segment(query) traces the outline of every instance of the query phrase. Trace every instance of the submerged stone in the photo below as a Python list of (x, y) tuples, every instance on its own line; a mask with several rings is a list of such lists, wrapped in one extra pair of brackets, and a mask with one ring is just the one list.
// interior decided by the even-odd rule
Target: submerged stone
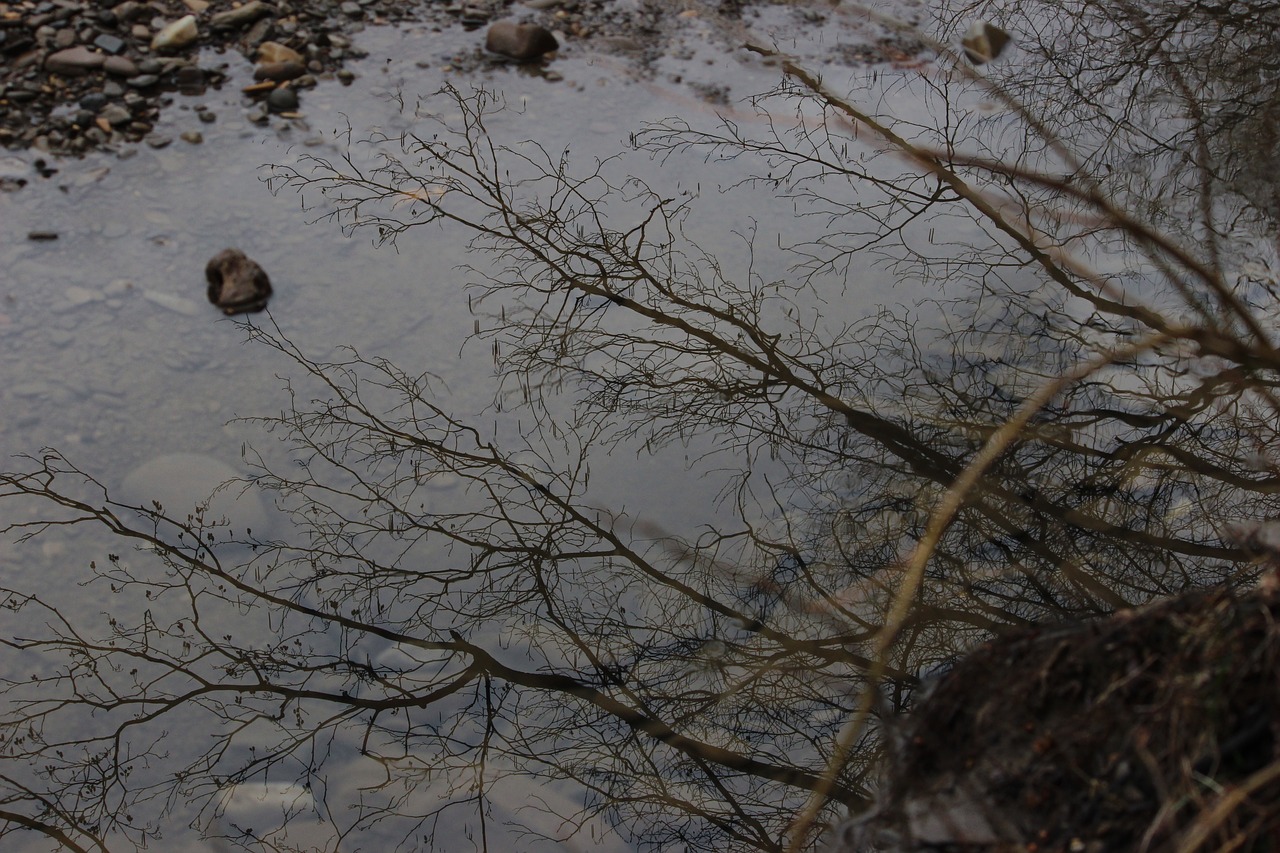
[(548, 53), (558, 50), (559, 46), (558, 42), (552, 33), (544, 27), (534, 24), (518, 24), (512, 21), (506, 20), (493, 23), (488, 29), (485, 45), (486, 50), (513, 58), (522, 62), (533, 61)]
[(247, 529), (266, 533), (269, 523), (269, 517), (263, 501), (255, 491), (244, 491), (244, 484), (233, 482), (242, 476), (228, 465), (210, 456), (194, 453), (172, 453), (156, 457), (142, 464), (127, 475), (121, 484), (119, 499), (123, 502), (150, 512), (155, 510), (153, 502), (160, 504), (165, 515), (183, 524), (189, 515), (194, 514), (198, 505), (205, 505), (204, 520), (207, 525), (229, 526), (236, 535), (243, 535)]
[(980, 65), (995, 59), (1002, 53), (1011, 40), (1009, 33), (999, 27), (984, 21), (977, 21), (971, 27), (961, 42), (966, 57), (975, 65)]

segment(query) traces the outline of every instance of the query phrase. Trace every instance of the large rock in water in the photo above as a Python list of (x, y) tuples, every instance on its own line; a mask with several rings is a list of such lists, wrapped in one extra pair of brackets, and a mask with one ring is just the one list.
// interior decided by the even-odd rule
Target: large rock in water
[(271, 518), (260, 495), (252, 489), (245, 490), (245, 484), (236, 482), (242, 475), (221, 461), (205, 455), (192, 453), (174, 453), (153, 458), (135, 469), (124, 478), (120, 490), (114, 497), (122, 502), (149, 510), (154, 510), (153, 501), (160, 504), (165, 515), (183, 524), (199, 505), (208, 504), (204, 519), (206, 524), (221, 525), (224, 518), (234, 536), (241, 537), (249, 530), (259, 535), (265, 534), (270, 526)]
[(254, 312), (264, 309), (273, 291), (269, 278), (262, 268), (238, 249), (228, 248), (214, 256), (206, 265), (207, 293), (209, 301), (218, 306), (227, 315)]
[(528, 62), (536, 60), (545, 54), (559, 49), (558, 41), (550, 31), (536, 24), (518, 24), (512, 21), (505, 20), (493, 23), (487, 32), (485, 46), (487, 50), (513, 58), (521, 62)]

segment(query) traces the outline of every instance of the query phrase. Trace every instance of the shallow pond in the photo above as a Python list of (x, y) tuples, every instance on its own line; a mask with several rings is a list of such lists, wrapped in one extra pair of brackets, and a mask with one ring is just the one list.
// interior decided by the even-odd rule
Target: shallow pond
[[(477, 427), (465, 437), (528, 449), (490, 479), (439, 478), (421, 480), (393, 434), (381, 434), (414, 540), (394, 513), (368, 522), (366, 494), (324, 496), (349, 510), (311, 563), (249, 562), (243, 572), (313, 607), (301, 617), (211, 591), (209, 624), (236, 620), (236, 641), (305, 686), (408, 696), (404, 755), (380, 709), (321, 726), (305, 771), (288, 762), (223, 789), (226, 831), (294, 812), (293, 844), (330, 847), (351, 803), (364, 802), (368, 846), (398, 842), (419, 813), (439, 849), (535, 849), (514, 824), (535, 828), (548, 849), (627, 849), (629, 829), (686, 850), (740, 831), (744, 847), (776, 850), (856, 702), (874, 694), (898, 710), (920, 680), (993, 631), (1035, 620), (1081, 618), (1248, 571), (1249, 557), (1226, 538), (1220, 520), (1259, 516), (1271, 491), (1273, 418), (1228, 363), (1235, 351), (1196, 352), (1203, 331), (1120, 358), (1043, 404), (947, 533), (921, 586), (911, 641), (872, 690), (864, 679), (904, 565), (944, 490), (1031, 396), (1099, 351), (1128, 344), (1153, 313), (1196, 320), (1217, 295), (1175, 249), (1196, 244), (1200, 216), (1223, 214), (1221, 272), (1269, 319), (1273, 260), (1241, 261), (1267, 234), (1180, 144), (1146, 147), (1167, 109), (1143, 91), (1119, 130), (1109, 69), (1069, 74), (1045, 95), (1043, 70), (1095, 56), (1059, 48), (1057, 10), (1018, 23), (1028, 48), (988, 70), (899, 52), (867, 69), (845, 11), (784, 6), (751, 11), (757, 51), (728, 51), (696, 13), (685, 15), (666, 57), (642, 69), (629, 56), (570, 52), (541, 74), (504, 66), (458, 80), (447, 59), (476, 34), (415, 27), (363, 32), (355, 82), (305, 92), (302, 119), (247, 123), (239, 90), (251, 68), (231, 57), (226, 88), (175, 101), (157, 132), (202, 131), (205, 142), (90, 157), (4, 197), (0, 326), (0, 452), (37, 454), (52, 445), (131, 501), (191, 502), (256, 454), (277, 471), (299, 471), (301, 456), (241, 419), (289, 409), (284, 382), (297, 380), (303, 407), (315, 392), (294, 363), (246, 336), (271, 323), (310, 360), (341, 359), (343, 346), (430, 375), (442, 407)], [(469, 247), (459, 230), (426, 225), (378, 248), (376, 227), (344, 235), (318, 185), (270, 190), (273, 167), (308, 173), (317, 157), (344, 174), (378, 163), (368, 135), (434, 132), (465, 117), (456, 101), (430, 95), (445, 84), (489, 87), (508, 105), (487, 120), (494, 142), (609, 178), (613, 192), (590, 208), (612, 227), (637, 225), (636, 176), (662, 198), (686, 203), (674, 279), (650, 282), (666, 318), (694, 318), (695, 334), (656, 325), (628, 339), (634, 319), (582, 322), (607, 348), (575, 354), (630, 433), (595, 452), (571, 502), (527, 472), (575, 460), (578, 424), (557, 433), (574, 393), (549, 399), (542, 421), (494, 402), (502, 351), (474, 335), (509, 305), (474, 306), (472, 284), (526, 269)], [(73, 586), (113, 543), (97, 533), (56, 531), (33, 543), (0, 544), (0, 569), (13, 584), (52, 590), (71, 624), (102, 622), (103, 602)], [(229, 321), (204, 300), (203, 263), (226, 246), (238, 246), (268, 270), (276, 290), (269, 313)], [(753, 104), (784, 75), (768, 43), (803, 52), (835, 93), (827, 114), (794, 93)], [(827, 815), (866, 804), (875, 740), (851, 759)], [(1146, 256), (1133, 250), (1138, 227), (1105, 210), (1112, 197), (1143, 211), (1174, 237)], [(149, 623), (164, 609), (132, 582), (110, 612)], [(155, 640), (182, 649), (196, 608), (175, 584), (176, 614)], [(303, 740), (333, 704), (333, 693), (291, 703)], [(236, 738), (232, 764), (284, 737), (264, 723)], [(630, 298), (605, 286), (571, 305), (582, 318)], [(876, 123), (902, 134), (898, 155), (877, 155), (865, 136)], [(374, 542), (410, 556), (367, 571), (359, 552)], [(431, 204), (436, 183), (392, 196), (396, 213)], [(289, 533), (272, 509), (243, 507), (257, 532)], [(697, 742), (744, 752), (712, 759), (662, 728), (664, 719)], [(0, 671), (18, 681), (43, 662), (11, 654)], [(965, 30), (968, 7), (934, 21), (949, 40)], [(645, 430), (655, 422), (677, 439), (650, 455)], [(37, 519), (42, 510), (11, 500), (7, 522)], [(360, 755), (362, 730), (395, 771)], [(610, 385), (612, 362), (643, 386)], [(1213, 190), (1197, 209), (1188, 174)], [(391, 803), (386, 779), (418, 789)], [(550, 769), (534, 784), (521, 766)], [(308, 655), (334, 663), (317, 674)], [(197, 104), (219, 117), (201, 124)]]
[[(230, 64), (228, 85), (197, 97), (176, 96), (158, 131), (174, 138), (189, 129), (203, 133), (203, 145), (177, 141), (162, 150), (140, 147), (56, 165), (57, 173), (6, 196), (0, 266), (6, 270), (0, 315), (0, 407), (5, 422), (0, 447), (5, 456), (56, 446), (112, 485), (153, 456), (198, 452), (234, 466), (253, 430), (229, 423), (235, 417), (275, 411), (281, 403), (280, 361), (262, 347), (246, 345), (244, 331), (204, 301), (204, 261), (226, 246), (238, 246), (266, 268), (276, 288), (269, 315), (251, 315), (249, 323), (277, 323), (283, 334), (314, 358), (340, 345), (437, 373), (447, 384), (451, 408), (476, 414), (490, 402), (492, 365), (485, 353), (462, 351), (472, 324), (462, 263), (476, 263), (461, 237), (432, 228), (407, 235), (396, 247), (375, 248), (368, 232), (345, 237), (333, 223), (318, 222), (291, 190), (274, 196), (263, 181), (271, 164), (295, 164), (302, 155), (335, 157), (349, 127), (354, 139), (381, 127), (391, 133), (413, 128), (414, 120), (398, 113), (398, 97), (410, 105), (447, 83), (491, 87), (510, 105), (490, 129), (505, 143), (534, 137), (551, 151), (567, 148), (583, 164), (615, 155), (644, 123), (676, 114), (689, 121), (715, 122), (716, 111), (752, 119), (743, 106), (712, 105), (687, 84), (695, 79), (731, 81), (734, 96), (766, 91), (777, 82), (777, 71), (722, 52), (694, 27), (682, 56), (641, 79), (624, 60), (601, 57), (555, 62), (556, 83), (510, 66), (463, 82), (438, 69), (466, 32), (368, 30), (360, 41), (370, 56), (354, 66), (358, 79), (348, 88), (329, 83), (305, 94), (305, 119), (258, 127), (246, 121), (239, 88), (251, 78), (251, 67), (235, 55), (218, 58)], [(698, 188), (705, 197), (747, 172), (689, 157), (663, 163), (634, 153), (617, 167), (666, 189)], [(753, 222), (763, 234), (785, 232), (787, 219), (763, 203), (755, 208), (701, 203), (693, 229), (712, 251)], [(868, 308), (904, 297), (884, 272), (860, 282), (857, 303)], [(23, 239), (37, 230), (59, 234), (51, 243)], [(197, 104), (219, 116), (212, 125), (196, 119)]]
[[(465, 287), (485, 259), (468, 253), (464, 238), (432, 227), (404, 235), (395, 247), (376, 247), (366, 231), (347, 236), (288, 190), (273, 195), (265, 182), (270, 165), (297, 164), (305, 156), (339, 158), (347, 135), (416, 130), (415, 103), (446, 83), (493, 88), (509, 105), (490, 122), (492, 135), (509, 144), (535, 138), (547, 151), (571, 150), (574, 161), (587, 165), (616, 156), (645, 123), (675, 115), (692, 124), (760, 120), (743, 101), (710, 103), (706, 91), (737, 98), (774, 87), (778, 69), (730, 54), (694, 20), (674, 56), (640, 75), (627, 59), (598, 56), (556, 61), (554, 79), (506, 66), (474, 80), (454, 80), (441, 66), (466, 33), (415, 28), (365, 31), (358, 42), (368, 53), (348, 88), (330, 82), (304, 94), (303, 120), (273, 119), (267, 127), (248, 123), (239, 91), (253, 71), (234, 54), (206, 60), (229, 63), (227, 85), (197, 97), (176, 96), (156, 131), (172, 137), (199, 130), (205, 141), (89, 156), (4, 197), (0, 323), (0, 454), (36, 454), (53, 446), (133, 504), (157, 499), (177, 515), (232, 473), (246, 474), (249, 448), (271, 464), (288, 465), (288, 450), (236, 418), (274, 412), (287, 404), (282, 380), (298, 368), (271, 349), (247, 342), (243, 324), (273, 324), (308, 357), (325, 360), (344, 346), (438, 376), (446, 408), (477, 418), (492, 405), (494, 364), (488, 350), (465, 343), (476, 322)], [(720, 203), (717, 191), (750, 175), (754, 164), (710, 163), (697, 154), (660, 160), (632, 151), (611, 167), (617, 181), (634, 174), (664, 192), (695, 192), (704, 197), (687, 229), (709, 252), (735, 252), (751, 227), (769, 244), (788, 233), (794, 222), (766, 188)], [(701, 449), (695, 444), (639, 465), (633, 452), (598, 461), (593, 498), (600, 506), (624, 508), (653, 528), (675, 530), (714, 519), (720, 481), (688, 474), (684, 460)], [(10, 581), (50, 591), (62, 586), (61, 611), (66, 618), (96, 621), (104, 604), (73, 592), (88, 560), (112, 547), (108, 539), (86, 532), (0, 547), (0, 569)], [(227, 320), (204, 299), (203, 263), (226, 246), (238, 246), (267, 269), (276, 291), (268, 313)], [(573, 811), (573, 785), (530, 787), (517, 776), (496, 784), (489, 796), (511, 807), (487, 829), (489, 844), (517, 844), (503, 824), (524, 822), (553, 837), (559, 829), (549, 816), (515, 813), (532, 800), (560, 814)], [(290, 808), (314, 811), (313, 791), (282, 782), (227, 790), (227, 825), (271, 820)], [(833, 322), (909, 297), (887, 272), (869, 264)], [(352, 743), (335, 743), (329, 797), (355, 799), (354, 785), (376, 783), (377, 769), (351, 755)], [(232, 509), (223, 501), (214, 508), (262, 534), (284, 535), (279, 517), (255, 507)], [(474, 825), (435, 828), (439, 850), (470, 847)], [(320, 846), (329, 841), (333, 826), (323, 821), (313, 831), (294, 825), (290, 842)], [(600, 824), (598, 849), (627, 849), (621, 838)], [(33, 156), (8, 155), (6, 169), (27, 170)], [(433, 500), (465, 501), (446, 481)], [(0, 669), (13, 676), (29, 664), (17, 656)], [(197, 119), (197, 104), (218, 115), (211, 125)], [(58, 233), (56, 242), (24, 239), (40, 231)], [(762, 260), (757, 275), (785, 276)], [(450, 797), (453, 781), (444, 777), (439, 797)], [(9, 521), (20, 521), (21, 507), (11, 503)], [(398, 660), (396, 647), (371, 652)], [(420, 109), (450, 108), (439, 98)]]

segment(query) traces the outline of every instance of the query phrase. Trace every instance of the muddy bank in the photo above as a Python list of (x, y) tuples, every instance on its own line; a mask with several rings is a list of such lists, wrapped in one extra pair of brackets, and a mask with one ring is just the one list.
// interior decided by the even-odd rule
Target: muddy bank
[(1194, 592), (1089, 623), (1030, 629), (989, 642), (958, 663), (909, 716), (888, 767), (883, 797), (876, 812), (846, 826), (834, 851), (1065, 851), (1087, 853), (1122, 850), (1271, 850), (1280, 824), (1280, 765), (1275, 752), (1280, 726), (1280, 583), (1274, 573), (1256, 589), (1240, 595), (1224, 589)]

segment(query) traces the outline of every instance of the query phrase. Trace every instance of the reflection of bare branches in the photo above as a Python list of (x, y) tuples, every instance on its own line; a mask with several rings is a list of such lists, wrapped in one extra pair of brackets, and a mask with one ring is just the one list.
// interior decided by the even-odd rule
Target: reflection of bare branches
[[(239, 847), (307, 849), (302, 823), (324, 824), (330, 848), (355, 833), (388, 831), (412, 846), (472, 821), (487, 839), (491, 811), (518, 778), (574, 784), (572, 807), (543, 799), (555, 838), (608, 830), (649, 846), (775, 850), (813, 846), (824, 824), (869, 802), (880, 739), (872, 713), (899, 711), (920, 680), (981, 638), (1032, 623), (1101, 614), (1191, 586), (1249, 578), (1259, 551), (1236, 532), (1276, 514), (1274, 352), (1265, 287), (1236, 284), (1211, 252), (1137, 207), (1076, 137), (1027, 107), (1013, 112), (1021, 144), (986, 140), (983, 124), (942, 111), (934, 128), (880, 116), (788, 60), (789, 82), (756, 104), (761, 121), (704, 130), (673, 120), (636, 135), (637, 147), (661, 157), (730, 158), (754, 170), (733, 192), (767, 187), (803, 212), (814, 236), (776, 247), (761, 225), (744, 229), (731, 252), (706, 252), (685, 233), (700, 199), (627, 177), (621, 157), (585, 167), (532, 141), (505, 146), (486, 126), (499, 103), (490, 93), (438, 95), (457, 120), (440, 120), (430, 99), (411, 106), (420, 132), (353, 140), (346, 155), (277, 169), (273, 181), (349, 231), (368, 227), (389, 243), (429, 225), (467, 234), (478, 254), (469, 301), (496, 376), (492, 429), (442, 406), (437, 378), (355, 351), (311, 359), (275, 326), (246, 326), (249, 337), (296, 365), (283, 412), (254, 421), (286, 443), (294, 462), (255, 477), (294, 523), (291, 537), (263, 540), (199, 509), (125, 506), (54, 450), (0, 477), (0, 498), (43, 500), (48, 512), (6, 528), (22, 539), (96, 524), (139, 550), (90, 562), (90, 583), (107, 601), (102, 625), (72, 618), (58, 594), (3, 593), (26, 633), (6, 639), (11, 653), (46, 663), (6, 682), (0, 745), (19, 772), (4, 778), (0, 836), (27, 827), (81, 848), (148, 841), (189, 801), (204, 809), (197, 824)], [(625, 450), (643, 460), (675, 447), (719, 478), (719, 511), (673, 532), (594, 502), (590, 478), (602, 456)], [(870, 253), (900, 277), (939, 283), (933, 303), (847, 318), (834, 309), (850, 295), (850, 269)], [(244, 791), (274, 791), (284, 802), (271, 828), (236, 815)], [(969, 76), (924, 75), (932, 96), (948, 106)], [(1140, 273), (1095, 270), (1118, 245), (1141, 261)], [(1196, 182), (1195, 211), (1208, 229), (1217, 179)], [(765, 252), (791, 264), (786, 275), (766, 275)], [(211, 733), (207, 743), (169, 736), (185, 729)], [(365, 768), (365, 783), (344, 785), (350, 767)], [(1075, 87), (1124, 70), (1111, 64)]]

